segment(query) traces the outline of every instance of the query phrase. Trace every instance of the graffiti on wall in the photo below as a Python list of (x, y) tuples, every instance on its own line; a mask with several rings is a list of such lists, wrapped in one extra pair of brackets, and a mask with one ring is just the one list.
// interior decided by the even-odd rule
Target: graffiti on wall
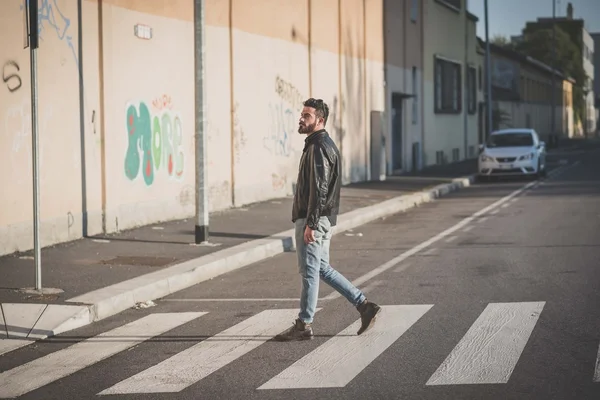
[[(57, 38), (68, 46), (74, 58), (76, 65), (78, 65), (77, 51), (73, 42), (73, 35), (76, 34), (71, 28), (71, 19), (69, 18), (63, 13), (58, 5), (56, 0), (41, 0), (38, 6), (38, 29), (40, 41), (43, 41), (46, 34), (46, 30), (50, 31), (56, 34)], [(24, 11), (23, 3), (20, 6), (20, 10)], [(29, 0), (27, 0), (27, 6), (29, 6)]]
[(12, 60), (4, 62), (2, 73), (2, 78), (8, 89), (12, 93), (20, 89), (22, 85), (22, 80), (18, 73), (21, 70), (17, 62)]
[(287, 103), (294, 109), (300, 110), (302, 106), (304, 100), (302, 95), (298, 89), (292, 84), (284, 80), (278, 75), (275, 82), (275, 90), (279, 97)]
[(268, 150), (272, 155), (285, 157), (289, 157), (293, 155), (295, 151), (292, 146), (292, 136), (297, 133), (298, 113), (302, 106), (303, 98), (298, 89), (293, 85), (277, 76), (275, 83), (275, 91), (280, 97), (279, 102), (269, 104), (269, 111), (270, 125), (266, 135), (263, 139), (264, 148)]
[(164, 104), (162, 98), (153, 102), (154, 116), (150, 111), (147, 105), (143, 102), (129, 105), (126, 112), (126, 123), (128, 143), (124, 164), (125, 175), (131, 180), (135, 180), (141, 172), (146, 185), (150, 185), (154, 182), (155, 174), (164, 173), (167, 177), (178, 180), (183, 176), (184, 164), (182, 123), (178, 114), (173, 112), (170, 100)]
[[(14, 183), (18, 185), (29, 184), (31, 177), (31, 150), (31, 104), (29, 100), (25, 98), (20, 104), (8, 107), (5, 112), (3, 123), (4, 132), (12, 141), (11, 151), (9, 157), (12, 170), (8, 173)], [(40, 112), (38, 121), (40, 138), (44, 138), (47, 131), (48, 122), (53, 118), (53, 109), (51, 104), (39, 111)], [(41, 166), (43, 162), (45, 156), (44, 147), (44, 140), (40, 140), (39, 147), (39, 160)], [(41, 177), (43, 181), (44, 176), (42, 173)]]
[(274, 190), (284, 190), (287, 184), (287, 175), (283, 174), (272, 173), (272, 186)]
[(295, 129), (297, 119), (292, 109), (287, 107), (281, 102), (278, 104), (269, 104), (270, 124), (267, 135), (263, 138), (264, 148), (268, 150), (271, 154), (277, 156), (290, 157), (294, 152), (292, 145), (291, 137), (297, 129)]

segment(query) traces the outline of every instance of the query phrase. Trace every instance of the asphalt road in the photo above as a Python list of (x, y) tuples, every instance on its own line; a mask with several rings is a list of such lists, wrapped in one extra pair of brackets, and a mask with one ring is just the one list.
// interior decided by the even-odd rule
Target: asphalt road
[(600, 367), (596, 366), (600, 341), (600, 230), (600, 154), (597, 150), (559, 155), (566, 160), (543, 181), (511, 180), (479, 184), (423, 206), (333, 237), (331, 264), (362, 288), (370, 300), (385, 306), (374, 328), (363, 336), (355, 336), (358, 312), (323, 283), (314, 327), (316, 336), (312, 341), (288, 343), (270, 341), (273, 335), (291, 326), (297, 312), (300, 284), (294, 253), (287, 253), (190, 288), (156, 302), (155, 307), (127, 312), (0, 357), (0, 398), (23, 393), (23, 399), (290, 399), (600, 399)]

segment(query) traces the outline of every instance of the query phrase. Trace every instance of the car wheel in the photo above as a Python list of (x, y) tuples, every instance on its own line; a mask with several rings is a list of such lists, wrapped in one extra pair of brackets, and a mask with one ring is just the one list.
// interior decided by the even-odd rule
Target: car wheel
[(547, 176), (547, 171), (546, 166), (544, 163), (544, 167), (541, 173), (542, 173), (542, 176), (545, 177)]
[(542, 162), (538, 161), (538, 164), (535, 176), (537, 180), (538, 179), (542, 177), (545, 176), (545, 168), (543, 171), (541, 168), (541, 163)]

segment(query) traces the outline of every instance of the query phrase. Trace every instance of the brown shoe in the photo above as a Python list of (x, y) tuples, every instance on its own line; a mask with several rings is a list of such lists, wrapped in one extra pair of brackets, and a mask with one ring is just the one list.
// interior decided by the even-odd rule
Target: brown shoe
[(365, 301), (357, 307), (361, 317), (361, 326), (356, 335), (360, 335), (372, 327), (375, 323), (377, 314), (381, 311), (381, 307), (374, 303), (368, 302), (365, 298)]
[(275, 341), (288, 341), (309, 340), (313, 339), (313, 332), (311, 324), (307, 324), (300, 320), (301, 319), (296, 319), (293, 326), (284, 332), (274, 337)]

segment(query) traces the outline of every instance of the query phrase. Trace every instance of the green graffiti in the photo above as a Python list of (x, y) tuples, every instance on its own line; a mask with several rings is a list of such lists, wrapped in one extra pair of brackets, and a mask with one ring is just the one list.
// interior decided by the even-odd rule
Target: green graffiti
[(128, 147), (125, 159), (125, 172), (128, 178), (132, 180), (137, 177), (140, 167), (140, 159), (139, 150), (143, 151), (143, 164), (144, 168), (143, 172), (144, 180), (148, 186), (153, 183), (154, 177), (154, 171), (152, 158), (150, 153), (151, 144), (150, 114), (146, 105), (141, 103), (139, 109), (139, 116), (135, 106), (130, 106), (127, 111), (128, 141)]
[[(145, 184), (150, 185), (154, 182), (154, 173), (164, 169), (168, 177), (179, 178), (183, 175), (184, 161), (184, 155), (182, 149), (183, 134), (181, 121), (178, 116), (172, 116), (168, 110), (163, 111), (162, 115), (151, 116), (148, 108), (144, 103), (140, 103), (139, 114), (133, 105), (127, 109), (128, 147), (125, 159), (125, 174), (130, 180), (134, 180), (137, 176), (142, 165)], [(141, 164), (139, 151), (143, 151), (143, 160)]]

